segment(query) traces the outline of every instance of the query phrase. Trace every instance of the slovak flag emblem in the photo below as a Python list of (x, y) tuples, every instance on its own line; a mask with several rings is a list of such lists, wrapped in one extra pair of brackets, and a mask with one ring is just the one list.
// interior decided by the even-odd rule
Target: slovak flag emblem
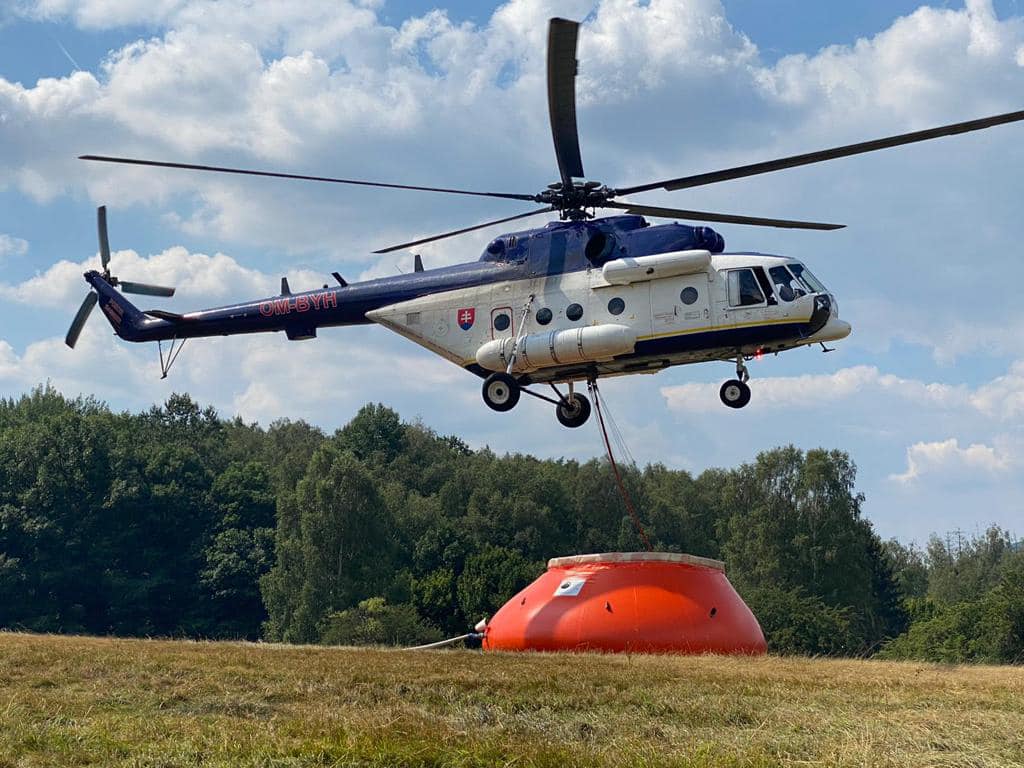
[(460, 308), (457, 313), (457, 321), (459, 326), (462, 330), (467, 331), (473, 326), (475, 319), (475, 308)]

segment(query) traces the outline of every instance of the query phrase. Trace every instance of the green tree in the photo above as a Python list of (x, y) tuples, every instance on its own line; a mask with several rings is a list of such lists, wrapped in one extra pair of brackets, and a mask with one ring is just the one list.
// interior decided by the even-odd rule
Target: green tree
[(205, 551), (205, 566), (199, 576), (200, 583), (209, 594), (217, 619), (211, 628), (211, 634), (222, 637), (257, 639), (266, 616), (259, 588), (260, 579), (271, 568), (274, 549), (274, 530), (268, 526), (249, 529), (229, 528), (218, 533)]
[(533, 580), (543, 571), (543, 564), (529, 561), (518, 552), (501, 547), (487, 546), (482, 551), (467, 558), (464, 569), (458, 578), (457, 595), (462, 614), (469, 624), (474, 624), (481, 619), (491, 616), (509, 599)]
[(929, 571), (925, 553), (914, 545), (906, 546), (895, 539), (891, 539), (883, 543), (883, 552), (889, 564), (898, 588), (903, 596), (907, 598), (923, 598), (928, 592)]
[[(313, 456), (305, 478), (297, 486), (294, 503), (298, 513), (298, 529), (288, 526), (278, 529), (279, 552), (298, 546), (298, 563), (278, 563), (275, 569), (293, 568), (293, 573), (272, 570), (267, 579), (267, 602), (272, 631), (286, 641), (315, 643), (319, 638), (322, 620), (330, 613), (343, 610), (376, 593), (386, 584), (390, 563), (390, 522), (373, 479), (354, 456), (326, 443)], [(292, 585), (288, 593), (279, 591), (282, 584)]]
[(928, 595), (941, 603), (953, 603), (978, 599), (998, 582), (1002, 560), (1012, 550), (1013, 542), (1009, 534), (998, 527), (993, 525), (981, 536), (965, 537), (958, 531), (943, 538), (933, 535), (928, 543), (927, 554), (929, 566)]
[(335, 438), (340, 448), (349, 451), (359, 459), (373, 465), (389, 464), (401, 453), (405, 445), (406, 430), (397, 412), (379, 403), (364, 405), (348, 424), (337, 433)]
[(845, 647), (865, 652), (902, 631), (907, 620), (891, 568), (869, 523), (860, 516), (864, 496), (855, 490), (856, 466), (844, 452), (817, 450), (804, 453), (791, 446), (761, 453), (753, 464), (745, 464), (733, 473), (723, 491), (733, 511), (724, 525), (723, 554), (738, 590), (745, 595), (765, 585), (819, 599), (827, 606), (850, 611), (850, 635), (842, 639)]

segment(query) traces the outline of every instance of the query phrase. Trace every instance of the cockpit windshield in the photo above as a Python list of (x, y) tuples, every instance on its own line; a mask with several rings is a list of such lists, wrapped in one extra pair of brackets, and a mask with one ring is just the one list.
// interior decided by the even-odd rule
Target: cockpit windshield
[(790, 301), (810, 293), (826, 293), (828, 289), (801, 264), (793, 261), (786, 266), (774, 266), (769, 269), (769, 273), (776, 292), (783, 301)]
[(796, 277), (802, 281), (808, 287), (811, 292), (818, 293), (827, 293), (827, 288), (805, 267), (799, 262), (789, 263), (789, 267)]

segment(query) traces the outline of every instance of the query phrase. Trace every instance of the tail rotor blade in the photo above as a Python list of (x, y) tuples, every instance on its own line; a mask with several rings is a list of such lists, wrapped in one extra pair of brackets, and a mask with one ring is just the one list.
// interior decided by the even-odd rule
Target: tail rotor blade
[(147, 284), (127, 281), (119, 281), (118, 285), (123, 292), (144, 295), (164, 297), (169, 297), (173, 296), (175, 292), (175, 288)]
[(106, 272), (110, 259), (110, 250), (107, 231), (106, 206), (100, 206), (97, 210), (98, 235), (102, 267)]
[(72, 322), (65, 339), (67, 346), (73, 349), (75, 346), (86, 321), (99, 298), (95, 292), (90, 291), (85, 298), (82, 303)]

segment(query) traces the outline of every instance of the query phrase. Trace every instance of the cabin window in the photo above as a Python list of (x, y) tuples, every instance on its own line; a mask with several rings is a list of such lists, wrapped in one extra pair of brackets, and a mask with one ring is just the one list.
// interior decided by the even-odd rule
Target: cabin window
[(692, 305), (698, 300), (699, 294), (696, 288), (691, 286), (688, 286), (681, 291), (680, 296), (680, 300), (686, 305)]
[(511, 324), (511, 320), (508, 314), (504, 313), (500, 313), (494, 317), (493, 322), (494, 329), (499, 332), (507, 330)]
[(538, 324), (543, 325), (549, 324), (553, 318), (553, 315), (550, 309), (545, 307), (538, 310), (535, 317)]
[(611, 315), (620, 315), (625, 309), (625, 303), (623, 299), (619, 297), (613, 297), (608, 303), (608, 310)]
[(747, 268), (728, 271), (728, 286), (729, 302), (731, 306), (749, 306), (762, 304), (766, 301), (752, 269)]
[(583, 314), (583, 309), (581, 305), (577, 303), (573, 303), (568, 306), (565, 313), (567, 318), (572, 321), (576, 321), (582, 318)]

